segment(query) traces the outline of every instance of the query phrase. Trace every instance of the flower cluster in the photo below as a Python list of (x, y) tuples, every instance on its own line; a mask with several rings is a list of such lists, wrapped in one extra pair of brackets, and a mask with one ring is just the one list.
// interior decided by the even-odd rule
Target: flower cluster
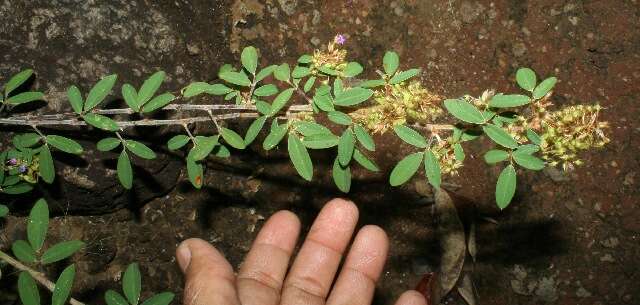
[(542, 123), (543, 133), (541, 136), (541, 148), (544, 159), (552, 166), (561, 165), (564, 170), (569, 170), (575, 165), (581, 165), (583, 161), (578, 158), (577, 154), (581, 151), (593, 148), (598, 148), (603, 146), (610, 141), (605, 135), (603, 130), (608, 128), (608, 123), (597, 120), (599, 113), (602, 108), (599, 104), (593, 105), (579, 105), (567, 107), (558, 111), (550, 112), (545, 118)]
[(425, 89), (418, 80), (413, 82), (388, 85), (374, 92), (374, 105), (370, 107), (361, 109), (351, 114), (356, 121), (362, 124), (368, 129), (377, 133), (383, 133), (394, 126), (399, 124), (410, 123), (432, 123), (444, 113), (439, 105), (443, 98)]
[(317, 68), (322, 67), (327, 67), (334, 70), (341, 70), (346, 66), (347, 62), (346, 63), (347, 51), (339, 47), (344, 44), (346, 40), (345, 36), (340, 34), (335, 37), (333, 41), (329, 43), (326, 51), (319, 50), (315, 50), (312, 59), (312, 66)]
[(39, 161), (38, 156), (33, 156), (31, 160), (24, 160), (15, 158), (11, 158), (6, 161), (5, 167), (5, 171), (11, 174), (16, 174), (20, 179), (30, 183), (35, 183), (38, 181), (39, 165)]
[(458, 169), (462, 167), (464, 163), (460, 159), (456, 157), (453, 141), (452, 139), (448, 139), (444, 141), (439, 141), (433, 148), (433, 152), (438, 159), (440, 168), (442, 174), (457, 175), (458, 173)]

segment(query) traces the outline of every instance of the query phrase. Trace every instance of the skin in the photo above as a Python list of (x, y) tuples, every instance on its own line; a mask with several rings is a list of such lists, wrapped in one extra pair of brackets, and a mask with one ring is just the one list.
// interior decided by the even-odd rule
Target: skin
[[(371, 305), (376, 283), (379, 279), (388, 253), (388, 239), (384, 231), (376, 226), (365, 226), (358, 231), (349, 250), (345, 255), (358, 221), (358, 209), (352, 202), (340, 199), (334, 199), (326, 204), (314, 222), (300, 250), (289, 268), (293, 253), (300, 231), (300, 222), (296, 215), (288, 211), (280, 211), (269, 218), (256, 238), (237, 275), (222, 254), (208, 243), (200, 239), (186, 239), (176, 250), (177, 261), (185, 276), (186, 280), (183, 304), (190, 305)], [(426, 305), (425, 299), (417, 291), (407, 291), (397, 300), (396, 305)], [(338, 268), (345, 257), (341, 270)]]

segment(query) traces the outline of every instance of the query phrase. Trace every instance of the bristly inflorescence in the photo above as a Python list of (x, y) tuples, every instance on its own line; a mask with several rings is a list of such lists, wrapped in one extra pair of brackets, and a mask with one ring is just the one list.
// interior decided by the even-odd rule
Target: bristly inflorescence
[[(260, 67), (258, 49), (248, 46), (241, 52), (240, 65), (224, 64), (218, 71), (219, 83), (195, 82), (183, 88), (178, 97), (169, 92), (156, 94), (165, 79), (164, 71), (155, 72), (137, 88), (125, 83), (120, 90), (127, 109), (99, 109), (117, 81), (117, 75), (104, 76), (84, 97), (79, 87), (71, 86), (67, 93), (72, 112), (31, 117), (17, 115), (0, 119), (0, 124), (26, 125), (35, 131), (16, 135), (12, 141), (15, 147), (1, 153), (0, 191), (14, 195), (30, 191), (38, 180), (51, 184), (56, 174), (51, 150), (74, 154), (83, 153), (83, 147), (73, 140), (57, 135), (44, 135), (37, 126), (90, 126), (112, 133), (97, 143), (97, 149), (106, 152), (118, 149), (117, 175), (122, 185), (129, 190), (133, 184), (132, 158), (155, 159), (156, 155), (152, 147), (127, 137), (126, 129), (135, 126), (179, 125), (185, 132), (174, 136), (167, 143), (168, 150), (184, 152), (187, 174), (194, 187), (202, 188), (207, 158), (225, 158), (252, 145), (263, 131), (262, 148), (268, 150), (286, 146), (293, 166), (303, 179), (311, 181), (315, 170), (308, 150), (329, 149), (336, 153), (332, 173), (335, 184), (343, 192), (350, 191), (352, 168), (356, 166), (375, 173), (381, 169), (368, 156), (376, 147), (373, 135), (391, 131), (417, 151), (401, 159), (390, 173), (389, 181), (394, 187), (406, 183), (423, 167), (426, 179), (436, 188), (440, 188), (444, 175), (457, 175), (465, 160), (464, 143), (487, 136), (496, 146), (483, 155), (488, 164), (504, 164), (496, 185), (496, 202), (500, 208), (506, 207), (515, 194), (517, 168), (536, 170), (558, 165), (567, 170), (582, 163), (579, 152), (603, 146), (609, 141), (604, 132), (608, 124), (599, 120), (600, 106), (576, 105), (552, 111), (551, 94), (558, 80), (552, 76), (539, 82), (533, 69), (523, 68), (516, 71), (516, 82), (527, 94), (506, 94), (487, 89), (478, 98), (468, 94), (456, 99), (446, 99), (423, 86), (417, 77), (421, 69), (401, 69), (398, 53), (385, 52), (382, 68), (374, 79), (359, 79), (364, 69), (359, 63), (347, 59), (346, 36), (340, 33), (326, 47), (301, 56), (292, 67), (287, 63)], [(44, 98), (40, 92), (15, 92), (34, 72), (27, 69), (11, 78), (4, 88), (2, 99), (3, 110)], [(218, 96), (236, 104), (189, 104), (190, 99), (200, 95)], [(229, 128), (223, 120), (253, 118), (244, 136)], [(193, 134), (193, 125), (209, 123), (215, 131), (207, 134)], [(180, 118), (159, 119), (154, 116), (155, 112), (180, 113)], [(112, 115), (135, 115), (117, 122)]]

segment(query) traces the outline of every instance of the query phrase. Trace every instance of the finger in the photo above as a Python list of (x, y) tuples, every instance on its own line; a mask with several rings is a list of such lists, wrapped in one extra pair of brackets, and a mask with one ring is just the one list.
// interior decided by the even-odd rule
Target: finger
[(386, 261), (388, 250), (388, 240), (387, 236), (383, 230), (376, 226), (365, 226), (359, 231), (351, 248), (332, 291), (327, 303), (329, 305), (370, 305), (372, 301), (376, 284), (384, 267)]
[(179, 264), (185, 275), (186, 280), (183, 301), (183, 305), (206, 305), (213, 304), (236, 305), (240, 304), (236, 294), (235, 281), (235, 276), (232, 268), (225, 258), (213, 247), (208, 243), (200, 239), (189, 239), (182, 242), (176, 251), (176, 256)]
[(279, 305), (282, 285), (289, 265), (289, 261), (297, 241), (300, 230), (300, 223), (298, 219), (292, 212), (282, 211), (273, 215), (265, 224), (259, 233), (241, 267), (237, 279), (239, 299), (243, 305)]
[(281, 305), (308, 305), (323, 304), (329, 291), (344, 252), (350, 240), (356, 225), (358, 217), (357, 207), (351, 202), (340, 199), (335, 199), (326, 204), (315, 221), (299, 253), (292, 266), (283, 288)]
[(412, 290), (404, 292), (395, 304), (396, 305), (427, 305), (426, 300), (419, 292)]

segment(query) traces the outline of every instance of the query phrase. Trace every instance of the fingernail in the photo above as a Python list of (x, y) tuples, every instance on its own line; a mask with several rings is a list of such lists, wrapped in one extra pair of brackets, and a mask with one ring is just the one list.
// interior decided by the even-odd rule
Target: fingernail
[(188, 246), (184, 243), (183, 243), (177, 248), (176, 253), (176, 257), (179, 265), (183, 273), (186, 272), (187, 269), (190, 263), (191, 257), (191, 252)]

